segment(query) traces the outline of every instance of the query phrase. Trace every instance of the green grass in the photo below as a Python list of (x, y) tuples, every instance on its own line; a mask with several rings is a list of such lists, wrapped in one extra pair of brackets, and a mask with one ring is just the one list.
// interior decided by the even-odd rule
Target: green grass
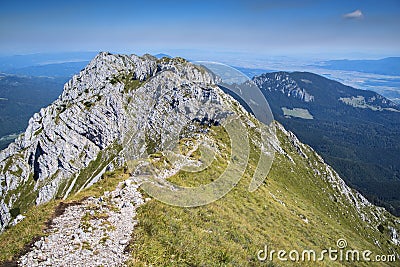
[(10, 173), (18, 177), (21, 177), (23, 171), (18, 165), (17, 167), (17, 171), (10, 171)]
[(88, 101), (86, 101), (83, 103), (85, 107), (85, 109), (90, 110), (91, 107), (95, 105), (95, 103)]
[(9, 170), (9, 169), (13, 162), (12, 157), (10, 157), (7, 161), (3, 168), (2, 172), (4, 173)]
[(189, 62), (185, 59), (180, 57), (171, 58), (167, 57), (162, 57), (162, 58), (157, 60), (157, 63), (167, 64), (172, 62), (176, 64), (181, 64), (183, 65), (188, 63)]
[[(207, 168), (199, 172), (194, 172), (180, 171), (175, 175), (167, 179), (177, 185), (189, 187), (195, 187), (213, 182), (215, 178), (220, 176), (223, 172), (227, 166), (227, 162), (228, 158), (227, 156), (230, 152), (230, 148), (229, 137), (226, 131), (223, 127), (210, 127), (210, 135), (214, 137), (216, 145), (220, 147), (220, 154), (215, 156), (214, 160), (209, 168)], [(192, 158), (200, 158), (199, 148), (192, 153)], [(220, 144), (226, 144), (226, 147)]]
[(73, 191), (77, 191), (78, 190), (91, 178), (97, 175), (105, 166), (102, 166), (108, 164), (108, 162), (107, 161), (104, 165), (103, 153), (104, 152), (100, 151), (97, 156), (96, 159), (92, 160), (86, 168), (82, 169), (79, 173), (73, 189)]
[(157, 60), (157, 63), (161, 63), (165, 64), (169, 63), (173, 61), (173, 58), (166, 57), (162, 57), (162, 58)]
[(124, 85), (124, 93), (127, 93), (135, 90), (145, 84), (145, 81), (139, 81), (141, 80), (135, 78), (134, 75), (134, 73), (121, 73), (119, 74), (114, 76), (110, 81), (111, 84), (114, 85), (118, 83), (123, 83)]
[(55, 122), (57, 124), (59, 124), (59, 118), (60, 114), (64, 112), (67, 108), (69, 108), (71, 104), (65, 104), (63, 103), (56, 107), (56, 111)]
[[(150, 136), (147, 132), (145, 136), (146, 146), (146, 152), (149, 154), (153, 154), (159, 152), (158, 149), (159, 145), (161, 142), (161, 136), (159, 135), (155, 137), (150, 137)], [(156, 138), (156, 140), (153, 139)]]
[(89, 245), (91, 244), (87, 241), (83, 241), (85, 242), (82, 242), (82, 250), (91, 250), (92, 252), (93, 248)]
[[(15, 195), (17, 198), (11, 207), (10, 212), (14, 219), (18, 214), (26, 212), (30, 207), (34, 204), (37, 197), (37, 193), (34, 189), (35, 182), (33, 178), (33, 174), (30, 174), (26, 182), (21, 182), (16, 189), (7, 191), (7, 193), (4, 197), (4, 202), (9, 204), (10, 199)], [(13, 173), (22, 175), (22, 170), (18, 169), (17, 173)]]
[[(353, 208), (342, 198), (343, 204), (331, 201), (327, 195), (335, 193), (331, 186), (321, 178), (316, 176), (306, 160), (300, 156), (290, 141), (280, 132), (279, 137), (286, 152), (295, 160), (296, 164), (291, 163), (284, 155), (277, 154), (272, 169), (263, 185), (251, 194), (247, 190), (258, 159), (258, 147), (251, 145), (250, 163), (244, 176), (236, 187), (220, 200), (205, 206), (194, 208), (185, 208), (170, 206), (153, 199), (138, 209), (137, 218), (139, 222), (133, 234), (131, 244), (132, 258), (129, 262), (129, 266), (261, 266), (256, 253), (266, 245), (275, 250), (284, 249), (288, 251), (295, 249), (299, 251), (306, 249), (313, 249), (318, 252), (325, 248), (336, 247), (337, 238), (346, 238), (351, 249), (370, 250), (376, 253), (389, 254), (385, 236), (380, 236), (356, 216)], [(192, 186), (209, 182), (222, 171), (218, 168), (223, 166), (223, 160), (217, 159), (208, 170), (198, 173), (178, 173), (169, 180), (180, 185)], [(338, 262), (306, 262), (297, 264), (301, 266), (343, 266)], [(293, 262), (267, 262), (264, 266), (292, 266)], [(227, 136), (221, 131), (214, 136), (225, 144)], [(371, 237), (377, 238), (383, 244), (381, 249), (374, 245)], [(364, 263), (347, 263), (348, 266), (368, 266)], [(307, 151), (308, 158), (317, 160), (311, 151)], [(323, 169), (323, 165), (319, 164), (318, 168)], [(303, 220), (307, 217), (308, 223)]]
[(8, 229), (3, 232), (0, 236), (0, 263), (13, 260), (13, 258), (21, 252), (30, 242), (39, 237), (44, 236), (44, 229), (46, 229), (46, 224), (51, 217), (55, 209), (59, 203), (58, 199), (57, 201), (51, 201), (43, 205), (38, 206), (30, 209), (26, 214), (26, 218), (21, 222), (15, 226)]
[(307, 109), (297, 108), (290, 109), (290, 108), (283, 107), (281, 108), (285, 116), (295, 117), (310, 120), (308, 119), (313, 119), (313, 117), (309, 112)]
[(40, 134), (43, 130), (43, 128), (38, 129), (36, 132), (35, 130), (34, 136), (36, 136)]
[(130, 176), (127, 173), (125, 168), (122, 168), (111, 172), (107, 172), (103, 174), (102, 178), (96, 183), (90, 187), (85, 189), (78, 193), (70, 196), (67, 200), (70, 201), (79, 201), (85, 198), (90, 197), (99, 197), (103, 195), (107, 191), (112, 191), (115, 189), (119, 182), (126, 180)]

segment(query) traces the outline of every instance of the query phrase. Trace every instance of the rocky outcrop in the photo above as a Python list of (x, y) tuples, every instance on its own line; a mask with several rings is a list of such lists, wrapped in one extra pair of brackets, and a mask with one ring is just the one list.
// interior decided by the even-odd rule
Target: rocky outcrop
[(290, 77), (289, 73), (283, 72), (277, 72), (276, 74), (275, 72), (271, 78), (269, 74), (264, 74), (254, 77), (253, 80), (258, 87), (264, 90), (271, 91), (278, 91), (287, 96), (288, 97), (296, 98), (301, 100), (305, 102), (314, 102), (314, 96), (312, 95), (303, 88), (291, 77)]
[(14, 217), (34, 204), (40, 204), (56, 197), (65, 197), (94, 182), (106, 170), (108, 165), (116, 166), (126, 159), (136, 158), (160, 149), (168, 148), (176, 138), (176, 134), (190, 121), (207, 119), (218, 121), (227, 116), (227, 112), (216, 112), (224, 109), (228, 97), (214, 84), (213, 79), (209, 73), (181, 58), (171, 59), (164, 58), (159, 60), (149, 55), (141, 57), (133, 55), (114, 55), (104, 52), (97, 55), (80, 73), (76, 75), (65, 85), (62, 95), (48, 107), (42, 109), (31, 118), (26, 131), (4, 150), (0, 152), (0, 227), (2, 231)]

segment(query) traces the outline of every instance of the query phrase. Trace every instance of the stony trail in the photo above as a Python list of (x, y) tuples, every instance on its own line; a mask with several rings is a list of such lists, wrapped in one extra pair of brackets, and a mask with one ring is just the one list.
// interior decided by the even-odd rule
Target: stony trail
[(48, 236), (42, 238), (33, 245), (31, 251), (21, 257), (18, 262), (18, 266), (124, 266), (124, 262), (128, 259), (129, 255), (125, 250), (128, 245), (133, 229), (137, 222), (135, 220), (136, 210), (144, 201), (143, 197), (138, 191), (138, 184), (131, 178), (119, 184), (117, 188), (111, 192), (107, 192), (101, 197), (97, 198), (91, 197), (85, 200), (81, 203), (68, 206), (62, 214), (54, 219), (48, 231)]

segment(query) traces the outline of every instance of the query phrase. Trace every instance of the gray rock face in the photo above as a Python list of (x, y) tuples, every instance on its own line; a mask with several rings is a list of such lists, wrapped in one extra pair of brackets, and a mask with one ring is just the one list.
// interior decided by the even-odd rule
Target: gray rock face
[(206, 71), (180, 58), (159, 60), (147, 54), (143, 57), (111, 54), (103, 52), (99, 54), (78, 74), (65, 84), (63, 93), (53, 104), (42, 109), (31, 118), (26, 131), (4, 150), (0, 152), (0, 230), (4, 229), (17, 214), (26, 210), (29, 206), (46, 202), (56, 197), (64, 197), (83, 188), (100, 177), (102, 172), (123, 162), (125, 158), (136, 158), (156, 150), (167, 148), (189, 121), (206, 119), (221, 120), (225, 117), (220, 111), (230, 98), (214, 85), (213, 79)]
[[(283, 72), (275, 73), (273, 79), (264, 74), (255, 77), (253, 80), (259, 88), (270, 91), (279, 91), (286, 96), (296, 98), (301, 100), (305, 102), (314, 102), (314, 96), (312, 95), (303, 88), (301, 88), (297, 82), (288, 75), (290, 74)], [(304, 82), (310, 82), (309, 80)]]

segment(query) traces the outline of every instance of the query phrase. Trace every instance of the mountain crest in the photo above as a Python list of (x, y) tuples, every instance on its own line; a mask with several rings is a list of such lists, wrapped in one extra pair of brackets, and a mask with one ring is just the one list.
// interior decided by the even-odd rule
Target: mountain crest
[[(123, 141), (136, 134), (141, 137), (140, 128), (154, 120), (153, 126), (159, 118), (155, 117), (147, 118), (145, 110), (158, 104), (164, 104), (163, 109), (173, 108), (167, 101), (174, 102), (174, 94), (185, 93), (188, 98), (201, 99), (204, 103), (216, 101), (218, 97), (215, 91), (217, 87), (209, 88), (213, 83), (212, 77), (205, 71), (181, 58), (170, 59), (166, 58), (158, 60), (150, 55), (139, 57), (135, 55), (114, 55), (102, 51), (81, 71), (65, 84), (62, 95), (48, 107), (43, 108), (30, 119), (26, 131), (4, 150), (0, 152), (1, 207), (0, 205), (1, 230), (18, 214), (26, 210), (30, 205), (46, 202), (55, 197), (66, 197), (72, 192), (78, 191), (97, 180), (110, 166), (122, 161), (121, 151)], [(139, 156), (142, 148), (136, 148), (132, 155)], [(156, 139), (152, 132), (145, 138)], [(164, 103), (153, 102), (154, 100), (168, 100)], [(189, 105), (186, 109), (187, 114), (191, 112)], [(212, 118), (211, 112), (208, 116)], [(135, 92), (140, 88), (140, 92)]]

